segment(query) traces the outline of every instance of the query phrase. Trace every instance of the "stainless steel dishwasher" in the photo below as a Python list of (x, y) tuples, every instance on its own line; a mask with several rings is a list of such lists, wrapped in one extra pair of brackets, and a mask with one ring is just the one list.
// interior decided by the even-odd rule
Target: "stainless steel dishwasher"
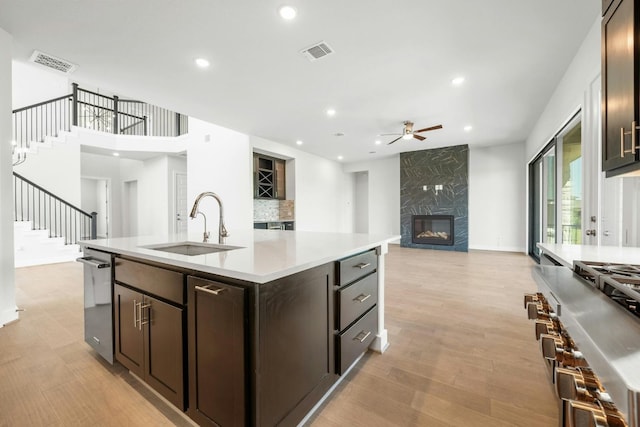
[(84, 264), (84, 333), (85, 341), (101, 355), (107, 361), (112, 365), (114, 360), (113, 343), (113, 320), (112, 297), (112, 254), (85, 248), (83, 257), (76, 260)]

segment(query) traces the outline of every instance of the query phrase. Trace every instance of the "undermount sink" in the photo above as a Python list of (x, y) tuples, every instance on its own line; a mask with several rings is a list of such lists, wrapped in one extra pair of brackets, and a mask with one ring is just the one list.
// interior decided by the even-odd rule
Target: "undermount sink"
[(170, 243), (142, 246), (143, 248), (191, 256), (227, 251), (242, 248), (237, 246), (214, 244), (198, 242), (173, 242), (175, 243)]

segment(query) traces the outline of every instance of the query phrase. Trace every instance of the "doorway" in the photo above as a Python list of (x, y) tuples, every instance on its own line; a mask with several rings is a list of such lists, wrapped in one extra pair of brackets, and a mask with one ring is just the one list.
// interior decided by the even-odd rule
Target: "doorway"
[(81, 205), (83, 210), (89, 213), (97, 212), (96, 225), (97, 238), (108, 238), (110, 233), (110, 198), (110, 179), (87, 177), (81, 178)]
[(187, 187), (187, 173), (177, 172), (174, 175), (174, 194), (173, 209), (175, 221), (174, 222), (174, 232), (178, 234), (187, 233), (188, 223), (188, 210)]

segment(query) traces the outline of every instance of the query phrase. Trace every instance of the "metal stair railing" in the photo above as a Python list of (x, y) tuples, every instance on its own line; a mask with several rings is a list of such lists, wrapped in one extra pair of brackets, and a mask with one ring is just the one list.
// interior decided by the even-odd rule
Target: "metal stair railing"
[(97, 212), (88, 213), (61, 198), (17, 173), (13, 171), (14, 193), (14, 221), (31, 221), (33, 230), (40, 230), (47, 229), (50, 237), (63, 237), (66, 245), (76, 243), (80, 240), (97, 238)]
[(72, 126), (82, 127), (99, 131), (125, 135), (174, 137), (188, 133), (188, 117), (161, 107), (154, 106), (141, 101), (121, 99), (117, 96), (108, 96), (80, 88), (77, 83), (72, 83), (72, 94), (70, 94), (18, 109), (13, 111), (13, 166), (23, 163), (33, 142), (44, 142), (45, 137), (57, 137), (59, 131), (70, 131)]

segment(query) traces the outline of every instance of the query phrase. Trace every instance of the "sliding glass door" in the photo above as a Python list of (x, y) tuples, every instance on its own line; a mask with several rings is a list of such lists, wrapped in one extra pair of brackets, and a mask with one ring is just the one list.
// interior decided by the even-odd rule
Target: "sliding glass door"
[(581, 115), (577, 114), (549, 143), (529, 165), (529, 207), (530, 211), (529, 234), (529, 255), (539, 260), (540, 253), (537, 243), (543, 243), (582, 244), (583, 195), (582, 148)]
[(530, 182), (530, 236), (529, 241), (530, 245), (529, 252), (534, 258), (539, 259), (540, 252), (537, 243), (542, 242), (556, 242), (556, 182), (555, 178), (556, 174), (556, 148), (554, 143), (550, 143), (543, 151), (529, 166)]

